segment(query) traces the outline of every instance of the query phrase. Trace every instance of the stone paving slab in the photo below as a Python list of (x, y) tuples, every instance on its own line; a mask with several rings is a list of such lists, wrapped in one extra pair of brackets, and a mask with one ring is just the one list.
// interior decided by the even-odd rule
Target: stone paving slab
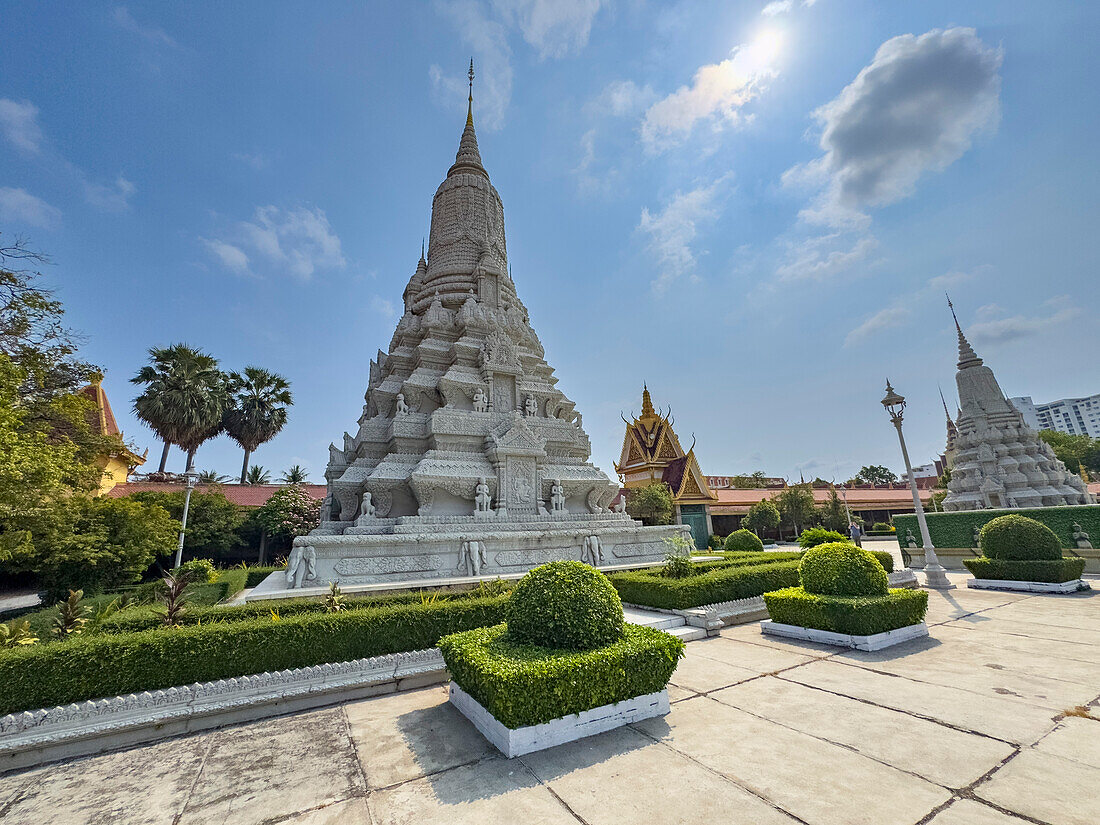
[(1100, 706), (1100, 593), (1063, 598), (960, 590), (930, 594), (931, 639), (871, 655), (763, 637), (757, 624), (725, 628), (718, 637), (689, 643), (669, 690), (673, 703), (670, 715), (513, 760), (502, 759), (448, 703), (442, 686), (393, 694), (0, 776), (0, 824), (149, 825), (427, 823), (716, 823), (776, 825), (1002, 825), (1100, 822), (1100, 721), (1064, 714), (1077, 706)]
[[(951, 797), (949, 791), (841, 746), (766, 721), (705, 696), (677, 703), (668, 717), (640, 722), (635, 727), (777, 805), (781, 809), (809, 823), (857, 825), (911, 825)], [(869, 787), (890, 805), (869, 806), (867, 795)]]
[(1034, 750), (1025, 750), (999, 770), (985, 783), (978, 786), (974, 791), (979, 797), (1009, 810), (1055, 825), (1096, 825), (1100, 820), (1100, 769), (1080, 763)]
[(947, 787), (960, 788), (971, 784), (1014, 752), (1014, 747), (998, 740), (959, 731), (931, 721), (915, 718), (902, 712), (870, 704), (773, 677), (765, 677), (711, 694), (711, 698), (780, 724), (850, 748), (857, 752)]

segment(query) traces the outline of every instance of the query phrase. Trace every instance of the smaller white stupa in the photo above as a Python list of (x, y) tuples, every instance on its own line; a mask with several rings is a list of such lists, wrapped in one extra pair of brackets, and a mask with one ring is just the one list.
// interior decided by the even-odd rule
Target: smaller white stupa
[(946, 511), (1095, 504), (1082, 479), (1069, 471), (1037, 433), (1025, 424), (1021, 415), (1005, 397), (992, 371), (976, 354), (963, 333), (956, 317), (959, 352), (956, 379), (961, 410), (956, 423), (958, 433), (953, 445), (954, 458), (948, 490), (943, 506)]

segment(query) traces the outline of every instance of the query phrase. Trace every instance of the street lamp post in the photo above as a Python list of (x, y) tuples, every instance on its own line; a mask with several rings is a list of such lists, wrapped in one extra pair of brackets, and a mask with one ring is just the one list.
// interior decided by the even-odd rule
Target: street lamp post
[(184, 506), (181, 521), (181, 528), (179, 533), (178, 544), (175, 559), (175, 568), (181, 567), (184, 541), (191, 495), (197, 480), (197, 474), (193, 472), (189, 471), (184, 473), (186, 480), (186, 490)]
[(895, 392), (887, 379), (886, 395), (881, 401), (897, 431), (909, 483), (913, 497), (915, 510), (922, 539), (925, 558), (926, 587), (944, 590), (952, 589), (956, 586), (950, 583), (945, 570), (939, 562), (931, 539), (925, 515), (905, 443), (902, 428), (903, 413), (906, 405), (904, 397)]

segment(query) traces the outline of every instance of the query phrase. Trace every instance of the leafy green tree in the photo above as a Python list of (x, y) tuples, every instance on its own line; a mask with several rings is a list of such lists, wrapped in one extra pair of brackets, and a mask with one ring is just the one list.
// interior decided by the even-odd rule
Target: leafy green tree
[(762, 531), (776, 530), (779, 526), (781, 518), (780, 512), (774, 503), (769, 499), (764, 499), (750, 506), (748, 513), (742, 520), (742, 528), (750, 530), (759, 536)]
[(773, 498), (781, 516), (781, 524), (793, 528), (796, 535), (806, 526), (810, 525), (816, 514), (815, 502), (810, 483), (789, 486), (780, 492)]
[(264, 485), (269, 484), (271, 480), (269, 472), (261, 465), (255, 465), (249, 469), (247, 477), (242, 483), (253, 485)]
[(220, 474), (214, 470), (205, 470), (198, 473), (197, 480), (199, 484), (205, 484), (210, 485), (227, 483), (231, 481), (230, 477)]
[(656, 482), (644, 487), (627, 491), (626, 510), (632, 518), (640, 520), (647, 526), (664, 525), (672, 523), (673, 505), (671, 493), (667, 485), (662, 482)]
[(242, 447), (244, 455), (240, 484), (246, 483), (250, 456), (260, 445), (274, 438), (286, 424), (288, 416), (287, 408), (294, 403), (288, 381), (278, 374), (253, 366), (247, 366), (242, 373), (230, 372), (229, 379), (230, 404), (225, 416), (225, 428), (228, 435)]
[(841, 533), (846, 533), (849, 525), (848, 512), (834, 487), (830, 493), (830, 498), (818, 509), (818, 519), (824, 528)]
[(739, 475), (730, 477), (730, 484), (737, 489), (755, 489), (763, 487), (767, 484), (767, 477), (763, 471), (758, 470), (749, 474)]
[(280, 481), (287, 484), (299, 484), (308, 482), (308, 470), (297, 464), (291, 467), (282, 474)]
[(898, 482), (898, 476), (891, 471), (887, 467), (880, 465), (871, 465), (869, 466), (863, 466), (854, 478), (850, 480), (850, 483), (861, 484), (884, 485), (890, 484)]
[[(191, 497), (185, 541), (185, 553), (187, 558), (201, 558), (223, 560), (244, 544), (239, 531), (245, 520), (246, 515), (243, 508), (228, 500), (220, 489), (212, 489), (204, 492), (194, 491)], [(185, 497), (185, 491), (181, 490), (172, 492), (152, 491), (140, 491), (128, 496), (132, 500), (161, 507), (168, 512), (173, 519), (181, 520)]]
[(264, 535), (261, 539), (261, 545), (259, 563), (263, 565), (266, 545), (266, 537), (270, 536), (292, 541), (295, 537), (306, 534), (318, 526), (320, 519), (320, 510), (321, 502), (313, 498), (298, 485), (291, 485), (273, 494), (254, 514), (255, 520), (263, 527)]
[(174, 444), (187, 452), (186, 471), (192, 470), (195, 453), (200, 445), (221, 432), (228, 403), (226, 376), (218, 369), (218, 360), (196, 349), (180, 343), (164, 348), (150, 348), (149, 354), (150, 363), (140, 369), (131, 382), (146, 387), (133, 403), (133, 409), (138, 419), (149, 426), (164, 443), (158, 472), (164, 473), (170, 446)]
[(1089, 473), (1100, 473), (1100, 440), (1093, 439), (1086, 435), (1074, 435), (1054, 430), (1040, 430), (1038, 436), (1050, 446), (1058, 459), (1063, 462), (1069, 471), (1080, 474), (1082, 467)]

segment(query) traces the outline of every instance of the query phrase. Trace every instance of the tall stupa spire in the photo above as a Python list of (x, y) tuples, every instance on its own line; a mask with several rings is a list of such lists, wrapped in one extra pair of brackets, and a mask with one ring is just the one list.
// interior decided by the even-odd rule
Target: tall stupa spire
[(472, 88), (474, 76), (473, 59), (471, 58), (468, 74), (469, 82), (468, 107), (467, 119), (460, 143), (455, 163), (448, 172), (448, 177), (463, 172), (472, 172), (488, 178), (488, 174), (483, 166), (478, 147), (472, 114)]
[(656, 416), (649, 391), (647, 386), (644, 382), (643, 386), (642, 409), (642, 417), (644, 418)]
[(473, 58), (471, 57), (469, 69), (468, 73), (469, 83), (467, 126), (472, 128), (473, 124), (472, 113), (472, 87), (475, 74), (474, 73)]
[(966, 338), (962, 330), (954, 310), (950, 297), (948, 295), (947, 302), (955, 323), (958, 337), (959, 357), (957, 365), (958, 369), (964, 369), (982, 365), (982, 359), (978, 357), (970, 344)]

